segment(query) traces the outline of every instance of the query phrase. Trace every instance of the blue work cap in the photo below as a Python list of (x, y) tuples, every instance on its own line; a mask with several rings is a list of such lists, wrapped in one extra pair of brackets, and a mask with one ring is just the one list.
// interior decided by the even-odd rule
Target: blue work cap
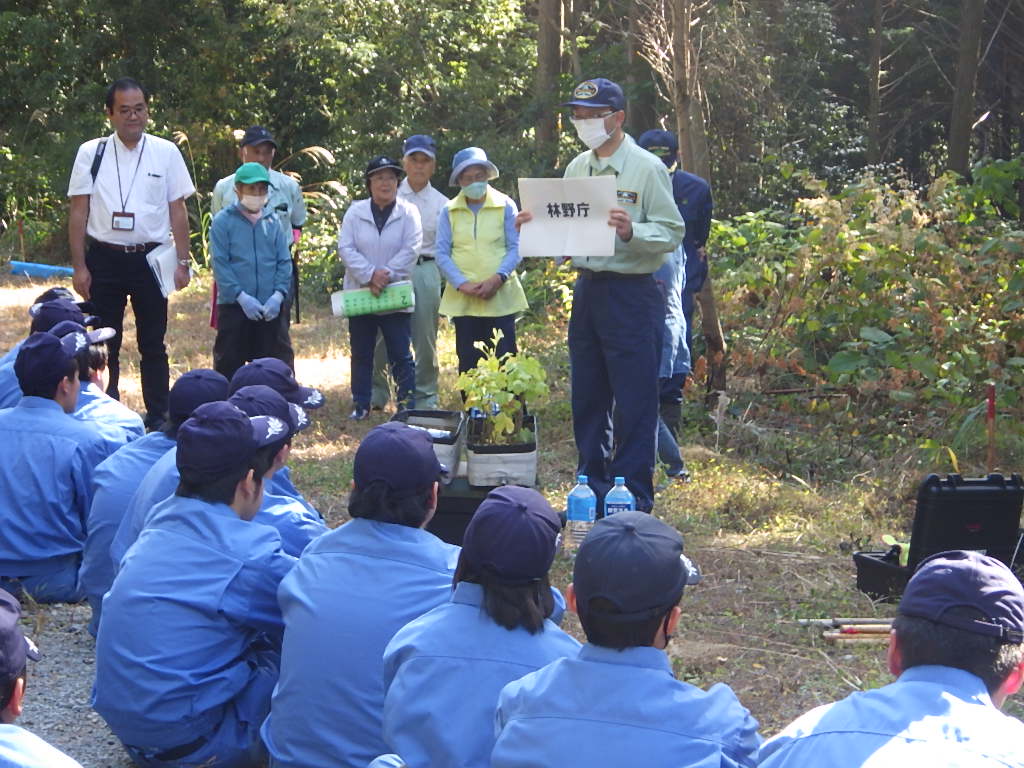
[(280, 419), (270, 416), (250, 417), (229, 402), (210, 402), (199, 406), (177, 431), (176, 465), (181, 473), (196, 479), (214, 480), (250, 461), (259, 448), (278, 442), (287, 435), (288, 425)]
[(382, 481), (393, 491), (417, 491), (432, 485), (447, 469), (438, 460), (434, 451), (432, 438), (426, 431), (414, 428), (400, 422), (387, 422), (370, 430), (359, 445), (354, 458), (353, 479), (357, 489), (365, 489), (371, 482)]
[(282, 395), (285, 399), (306, 409), (316, 409), (322, 407), (325, 401), (321, 392), (314, 388), (299, 385), (290, 367), (279, 359), (267, 357), (255, 360), (238, 369), (230, 381), (230, 394), (244, 386), (260, 384), (269, 386)]
[(169, 393), (169, 413), (172, 419), (179, 421), (186, 419), (194, 410), (205, 403), (226, 400), (228, 396), (229, 382), (223, 375), (211, 369), (194, 369), (184, 374), (176, 380)]
[(602, 78), (593, 78), (581, 82), (574, 88), (571, 101), (563, 102), (562, 106), (599, 107), (608, 107), (616, 111), (625, 110), (625, 98), (621, 87), (615, 82)]
[(24, 670), (27, 658), (37, 662), (41, 656), (34, 644), (24, 636), (19, 625), (21, 606), (18, 600), (5, 590), (0, 589), (0, 680), (10, 681)]
[(678, 148), (678, 142), (675, 134), (670, 131), (657, 129), (653, 129), (643, 133), (637, 140), (638, 145), (659, 157), (666, 166), (670, 167), (677, 162)]
[(403, 147), (403, 157), (416, 152), (421, 152), (432, 158), (436, 158), (436, 145), (434, 139), (428, 135), (418, 134), (408, 137), (405, 141)]
[(294, 403), (290, 403), (280, 394), (269, 386), (263, 385), (249, 385), (241, 388), (231, 395), (228, 402), (235, 406), (251, 417), (256, 416), (273, 416), (287, 423), (289, 427), (289, 438), (309, 426), (310, 420), (304, 409)]
[(48, 332), (38, 332), (30, 335), (19, 349), (14, 365), (14, 370), (22, 391), (54, 392), (61, 381), (65, 378), (77, 352), (89, 345), (84, 332), (73, 332), (60, 337)]

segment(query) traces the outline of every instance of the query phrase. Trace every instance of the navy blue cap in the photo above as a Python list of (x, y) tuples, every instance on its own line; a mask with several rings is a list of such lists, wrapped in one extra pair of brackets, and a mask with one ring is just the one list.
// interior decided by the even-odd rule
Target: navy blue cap
[(180, 376), (171, 388), (169, 395), (169, 416), (176, 421), (183, 421), (199, 406), (209, 402), (222, 401), (228, 398), (229, 381), (221, 374), (211, 369), (194, 369)]
[(249, 417), (234, 405), (224, 401), (207, 403), (198, 407), (177, 431), (176, 465), (181, 473), (188, 472), (192, 478), (215, 479), (249, 461), (258, 449), (280, 441), (288, 430), (288, 425), (280, 419), (270, 416)]
[(58, 385), (64, 378), (78, 351), (87, 347), (88, 343), (84, 333), (70, 333), (60, 338), (48, 332), (38, 332), (30, 335), (19, 349), (14, 365), (14, 370), (22, 391), (55, 391)]
[(245, 132), (240, 143), (240, 147), (262, 143), (266, 142), (272, 144), (275, 148), (279, 147), (270, 132), (264, 126), (250, 126)]
[(602, 78), (593, 78), (581, 82), (573, 89), (572, 100), (564, 102), (562, 106), (601, 107), (608, 107), (617, 111), (625, 109), (625, 98), (621, 87), (612, 81)]
[(411, 427), (401, 422), (387, 422), (370, 430), (359, 445), (354, 458), (353, 479), (357, 488), (365, 488), (374, 481), (383, 481), (392, 491), (417, 490), (431, 486), (447, 469), (438, 460), (434, 452), (432, 439), (426, 431)]
[(921, 562), (907, 585), (898, 608), (902, 615), (926, 619), (936, 623), (999, 639), (1004, 643), (1017, 644), (1024, 642), (1024, 587), (1010, 569), (1001, 561), (974, 551), (955, 550), (935, 554)]
[(400, 179), (403, 174), (403, 168), (396, 160), (384, 155), (373, 157), (369, 162), (364, 173), (364, 179), (369, 180), (372, 175), (380, 171), (390, 169), (394, 171)]
[(0, 683), (10, 681), (24, 669), (27, 658), (38, 662), (40, 655), (35, 645), (24, 636), (19, 625), (21, 606), (18, 600), (5, 590), (0, 589)]
[(314, 388), (299, 386), (290, 367), (276, 358), (266, 357), (257, 359), (238, 369), (231, 379), (229, 392), (233, 393), (244, 386), (262, 384), (271, 387), (282, 395), (285, 399), (306, 409), (317, 409), (324, 405), (324, 397), (320, 391)]
[(57, 299), (62, 299), (76, 303), (74, 294), (67, 288), (63, 286), (54, 286), (47, 289), (41, 294), (35, 298), (33, 304), (38, 304)]
[(557, 538), (561, 528), (560, 518), (544, 497), (534, 489), (515, 486), (504, 486), (492, 490), (476, 510), (465, 531), (462, 552), (466, 562), (478, 571), (489, 575), (506, 584), (526, 584), (540, 579), (548, 572), (555, 555)]
[(310, 420), (304, 409), (299, 406), (289, 402), (279, 393), (271, 387), (264, 385), (250, 385), (241, 388), (231, 395), (228, 401), (249, 416), (273, 416), (285, 422), (289, 428), (287, 437), (291, 437), (310, 425)]
[(652, 618), (667, 612), (687, 584), (699, 583), (700, 573), (683, 553), (683, 539), (677, 530), (647, 513), (627, 510), (602, 519), (596, 523), (579, 548), (574, 569), (573, 587), (580, 605), (585, 606), (593, 598), (606, 598), (618, 611), (601, 617), (614, 621), (634, 621)]
[(659, 157), (666, 166), (670, 167), (677, 162), (678, 142), (674, 133), (666, 130), (654, 129), (644, 132), (637, 140), (638, 145)]
[(436, 158), (437, 149), (434, 139), (428, 135), (419, 134), (410, 136), (406, 139), (403, 145), (403, 157), (415, 152), (421, 152), (428, 155), (432, 158)]
[(116, 336), (116, 332), (113, 328), (105, 327), (92, 330), (88, 330), (82, 325), (73, 321), (66, 320), (58, 323), (51, 328), (49, 332), (54, 335), (62, 338), (69, 334), (76, 333), (80, 333), (85, 335), (88, 344), (94, 344), (104, 342)]
[(83, 326), (89, 324), (85, 315), (79, 307), (74, 302), (67, 299), (55, 299), (32, 305), (29, 310), (29, 314), (32, 319), (31, 324), (31, 332), (49, 331), (53, 326), (62, 321), (71, 321)]

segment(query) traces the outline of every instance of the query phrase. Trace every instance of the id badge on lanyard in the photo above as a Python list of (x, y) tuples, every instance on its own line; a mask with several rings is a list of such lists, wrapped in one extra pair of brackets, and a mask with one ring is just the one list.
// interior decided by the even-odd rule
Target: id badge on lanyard
[(120, 231), (133, 231), (135, 224), (135, 213), (121, 211), (112, 213), (112, 221), (111, 225), (113, 230)]

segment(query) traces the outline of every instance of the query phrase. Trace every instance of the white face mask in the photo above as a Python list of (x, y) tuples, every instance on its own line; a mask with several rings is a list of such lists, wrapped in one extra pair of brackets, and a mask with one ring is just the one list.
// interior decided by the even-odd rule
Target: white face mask
[(575, 129), (580, 140), (591, 150), (597, 149), (611, 138), (605, 127), (605, 118), (594, 118), (580, 119), (572, 118), (571, 121)]
[(267, 193), (262, 195), (243, 195), (240, 200), (241, 205), (247, 210), (254, 213), (260, 212), (266, 204), (268, 197)]

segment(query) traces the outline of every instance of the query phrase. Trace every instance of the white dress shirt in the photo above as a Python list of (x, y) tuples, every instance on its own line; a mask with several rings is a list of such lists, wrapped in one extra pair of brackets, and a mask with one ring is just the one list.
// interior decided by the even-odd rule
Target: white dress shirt
[(418, 192), (414, 191), (409, 183), (408, 178), (404, 178), (400, 184), (397, 195), (415, 205), (420, 214), (422, 233), (422, 242), (418, 251), (418, 255), (433, 257), (435, 253), (435, 245), (438, 217), (441, 211), (448, 202), (448, 198), (432, 186), (429, 182)]
[[(86, 232), (89, 237), (105, 242), (124, 245), (168, 241), (170, 236), (170, 220), (168, 203), (191, 195), (196, 191), (179, 149), (170, 141), (146, 133), (133, 149), (129, 150), (114, 133), (108, 139), (94, 185), (90, 172), (100, 139), (93, 139), (80, 145), (69, 181), (68, 196), (91, 195)], [(112, 228), (113, 213), (122, 211), (134, 213), (134, 229), (130, 231)]]

